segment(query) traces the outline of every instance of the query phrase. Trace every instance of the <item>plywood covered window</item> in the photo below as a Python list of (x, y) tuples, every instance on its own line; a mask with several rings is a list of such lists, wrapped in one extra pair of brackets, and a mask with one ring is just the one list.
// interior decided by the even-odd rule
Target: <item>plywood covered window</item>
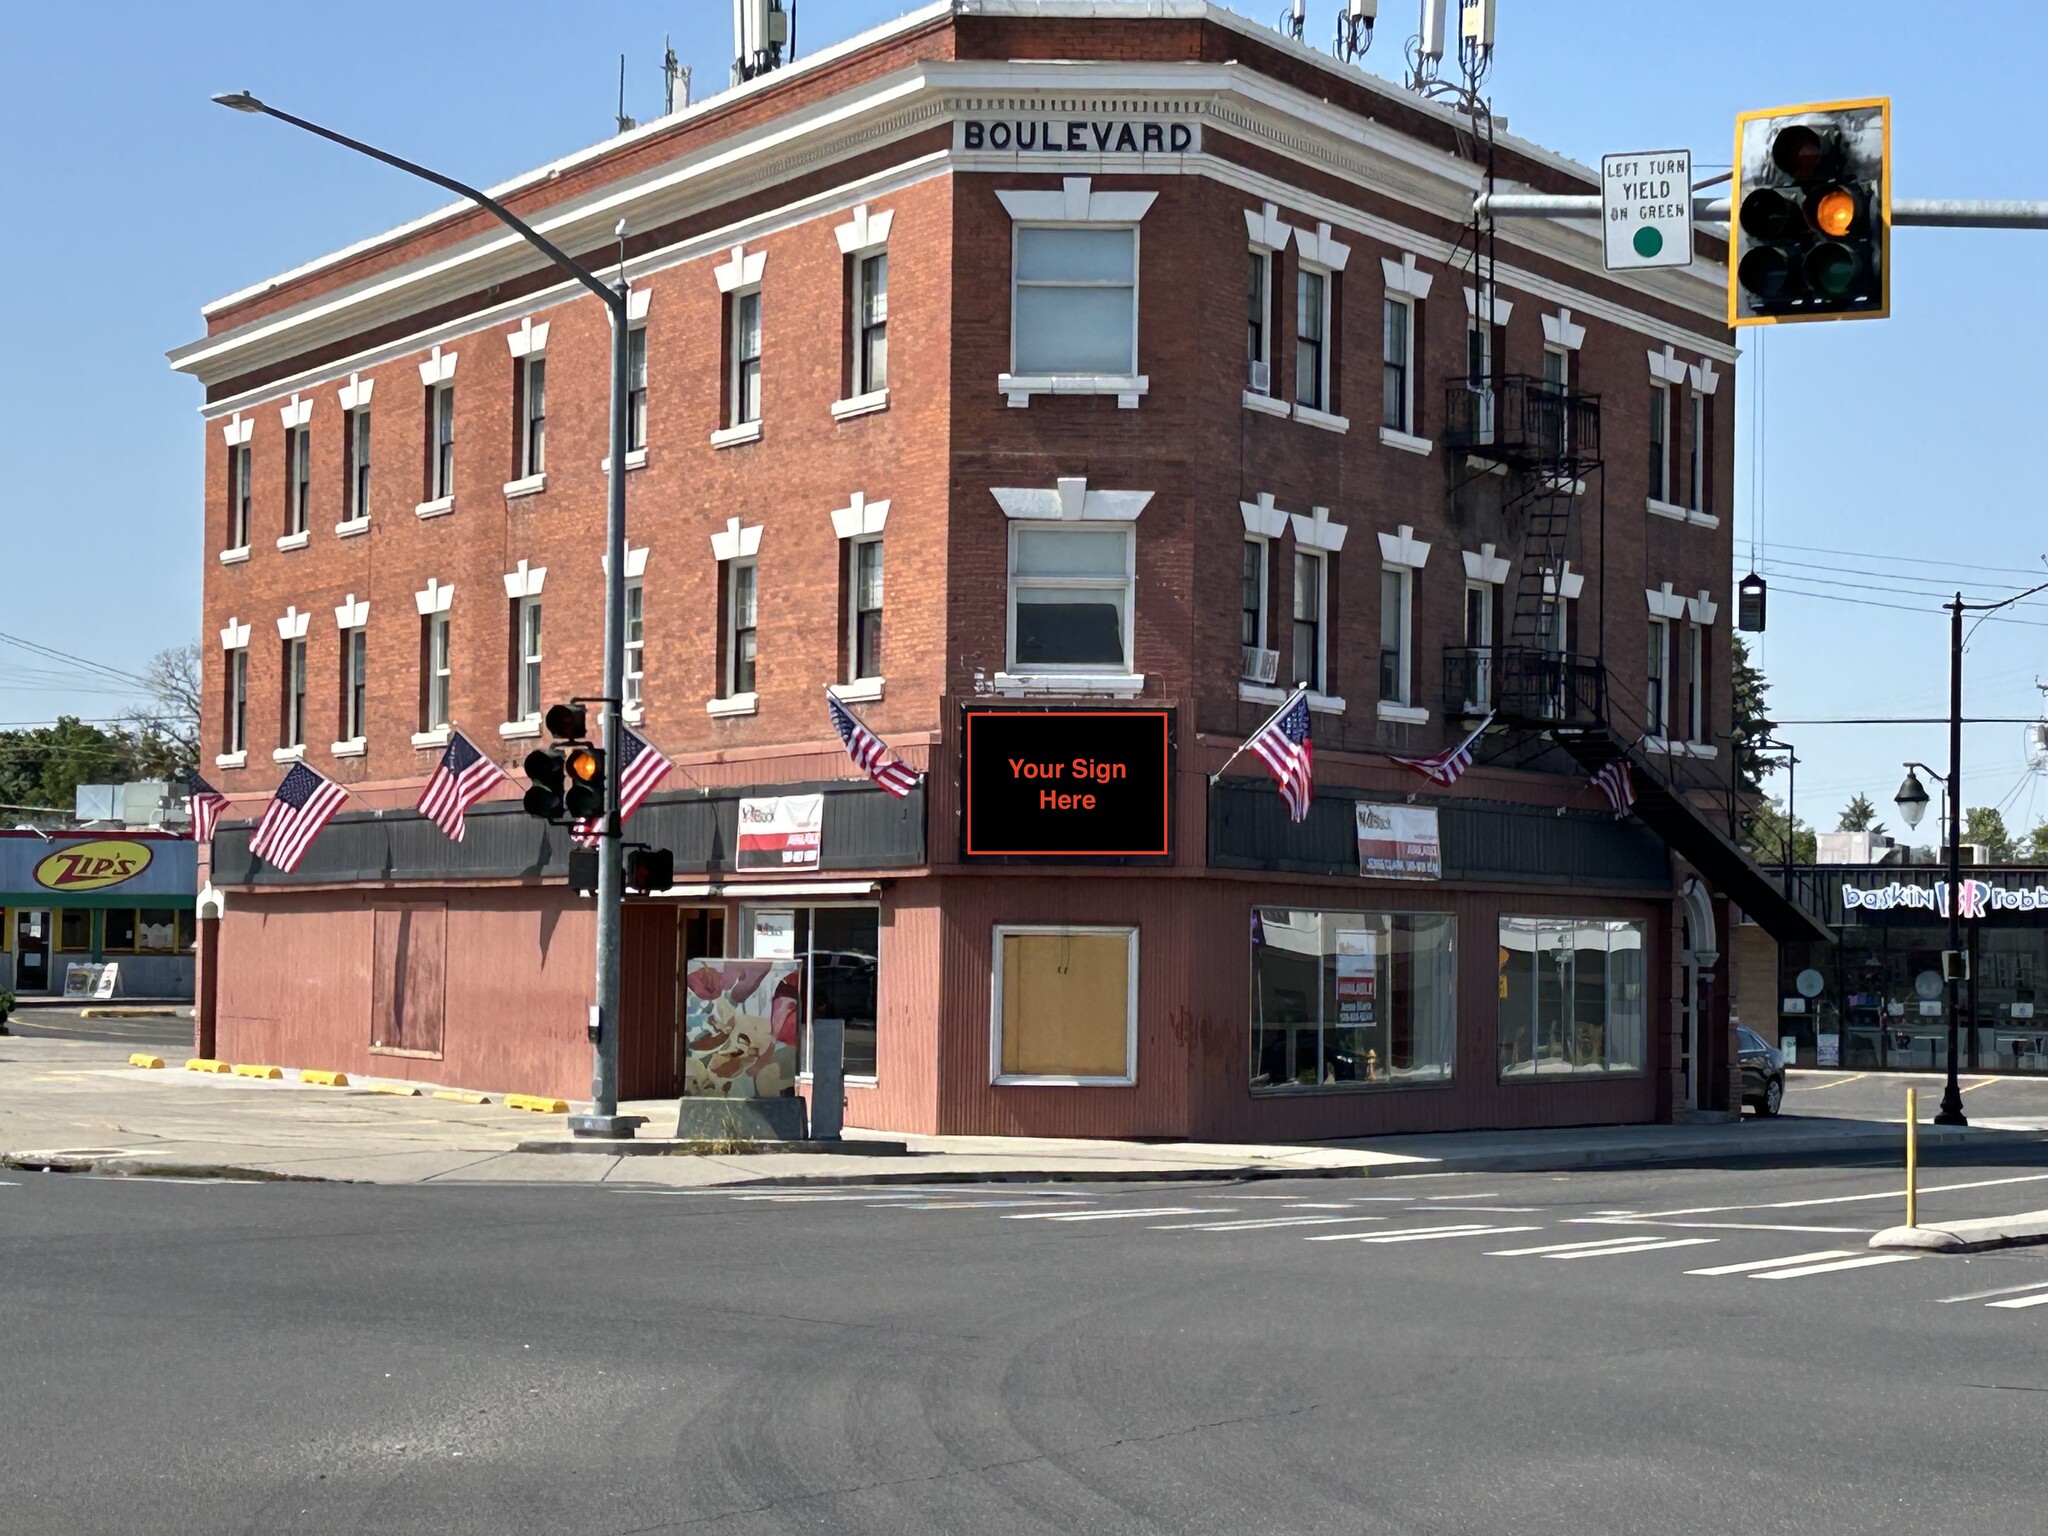
[(1135, 1082), (1138, 931), (1129, 927), (996, 927), (992, 1056), (994, 1082), (1060, 1085), (1129, 1085)]
[(446, 969), (446, 908), (438, 904), (375, 908), (372, 1004), (372, 1050), (435, 1057), (442, 1055)]

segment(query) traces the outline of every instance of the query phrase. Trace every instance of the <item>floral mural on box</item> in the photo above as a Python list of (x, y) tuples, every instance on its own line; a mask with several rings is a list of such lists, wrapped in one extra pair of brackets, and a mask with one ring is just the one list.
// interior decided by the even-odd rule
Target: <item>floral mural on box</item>
[(700, 958), (688, 961), (685, 974), (687, 1054), (684, 1089), (685, 1096), (744, 1098), (785, 1096), (795, 1091), (802, 963), (796, 960), (748, 960)]

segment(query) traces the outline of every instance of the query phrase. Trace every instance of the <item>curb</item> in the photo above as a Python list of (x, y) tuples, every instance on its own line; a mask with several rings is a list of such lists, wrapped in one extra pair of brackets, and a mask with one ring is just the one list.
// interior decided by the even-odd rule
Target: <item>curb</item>
[(291, 1174), (230, 1164), (195, 1164), (153, 1161), (129, 1156), (110, 1158), (48, 1154), (0, 1154), (0, 1167), (26, 1171), (123, 1177), (159, 1177), (250, 1182), (356, 1183), (361, 1181), (321, 1175)]
[(2005, 1217), (1950, 1222), (1944, 1226), (1899, 1226), (1880, 1231), (1869, 1240), (1869, 1247), (1874, 1250), (1968, 1253), (2048, 1243), (2048, 1211), (2036, 1211)]
[(513, 1150), (526, 1153), (562, 1154), (593, 1153), (622, 1157), (645, 1156), (740, 1155), (770, 1153), (818, 1154), (891, 1157), (909, 1155), (907, 1143), (865, 1139), (855, 1142), (806, 1140), (798, 1141), (751, 1140), (723, 1143), (713, 1138), (636, 1138), (615, 1140), (590, 1137), (526, 1141), (518, 1143)]

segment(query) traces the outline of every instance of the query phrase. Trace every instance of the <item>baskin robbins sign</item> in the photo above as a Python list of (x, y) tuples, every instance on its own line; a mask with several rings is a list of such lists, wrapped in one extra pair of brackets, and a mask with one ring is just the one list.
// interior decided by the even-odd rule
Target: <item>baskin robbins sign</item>
[[(1880, 887), (1859, 887), (1845, 883), (1839, 888), (1843, 911), (1923, 911), (1946, 920), (1949, 914), (1949, 886), (1945, 880), (1923, 885), (1894, 882)], [(2048, 885), (2007, 887), (1974, 878), (1959, 882), (1957, 914), (1961, 920), (1979, 919), (1996, 912), (2048, 912)]]

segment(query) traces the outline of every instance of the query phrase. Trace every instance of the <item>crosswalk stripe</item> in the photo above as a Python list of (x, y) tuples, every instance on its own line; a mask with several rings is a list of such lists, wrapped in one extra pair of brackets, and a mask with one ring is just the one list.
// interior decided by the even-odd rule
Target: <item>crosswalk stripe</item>
[(1132, 1219), (1169, 1216), (1234, 1214), (1235, 1207), (1206, 1208), (1190, 1207), (1150, 1208), (1090, 1211), (1042, 1211), (1009, 1213), (1002, 1218), (1009, 1220), (1037, 1220), (1082, 1221)]
[(2020, 1292), (2048, 1289), (2048, 1281), (2037, 1281), (1998, 1287), (1939, 1299), (1940, 1304), (1952, 1304), (1983, 1300), (1990, 1297), (2005, 1296)]
[(1631, 1245), (1605, 1248), (1593, 1250), (1554, 1254), (1549, 1257), (1563, 1260), (1594, 1259), (1645, 1253), (1718, 1242), (1715, 1238), (1677, 1238), (1653, 1240)]
[(1391, 1232), (1371, 1233), (1318, 1234), (1307, 1237), (1306, 1241), (1355, 1241), (1377, 1243), (1394, 1243), (1458, 1237), (1481, 1237), (1542, 1230), (1534, 1226), (1455, 1225), (1423, 1228), (1401, 1229)]
[(1872, 1255), (1752, 1273), (1748, 1278), (1775, 1279), (1788, 1279), (1915, 1260), (1923, 1256), (1917, 1253), (1882, 1253)]
[(2015, 1297), (1987, 1303), (1989, 1307), (2005, 1309), (2015, 1309), (2028, 1308), (2039, 1305), (2048, 1304), (2048, 1291), (2037, 1294)]
[(1597, 1240), (1547, 1244), (1492, 1252), (1487, 1256), (1534, 1256), (1631, 1245), (1652, 1239), (1645, 1234), (1631, 1235)]
[(1687, 1275), (1706, 1276), (1723, 1276), (1852, 1256), (1853, 1250), (1822, 1250), (1808, 1253), (1761, 1260), (1754, 1260), (1687, 1271)]
[(1378, 1221), (1384, 1217), (1362, 1214), (1345, 1216), (1311, 1216), (1256, 1218), (1224, 1222), (1202, 1222), (1167, 1224), (1152, 1229), (1164, 1231), (1237, 1231)]
[[(885, 1202), (874, 1203), (868, 1208), (877, 1209), (930, 1210), (986, 1209), (1025, 1207), (1044, 1208), (1055, 1203), (1041, 1198), (1020, 1198), (1015, 1199)], [(1061, 1207), (1071, 1210), (1070, 1204)]]

